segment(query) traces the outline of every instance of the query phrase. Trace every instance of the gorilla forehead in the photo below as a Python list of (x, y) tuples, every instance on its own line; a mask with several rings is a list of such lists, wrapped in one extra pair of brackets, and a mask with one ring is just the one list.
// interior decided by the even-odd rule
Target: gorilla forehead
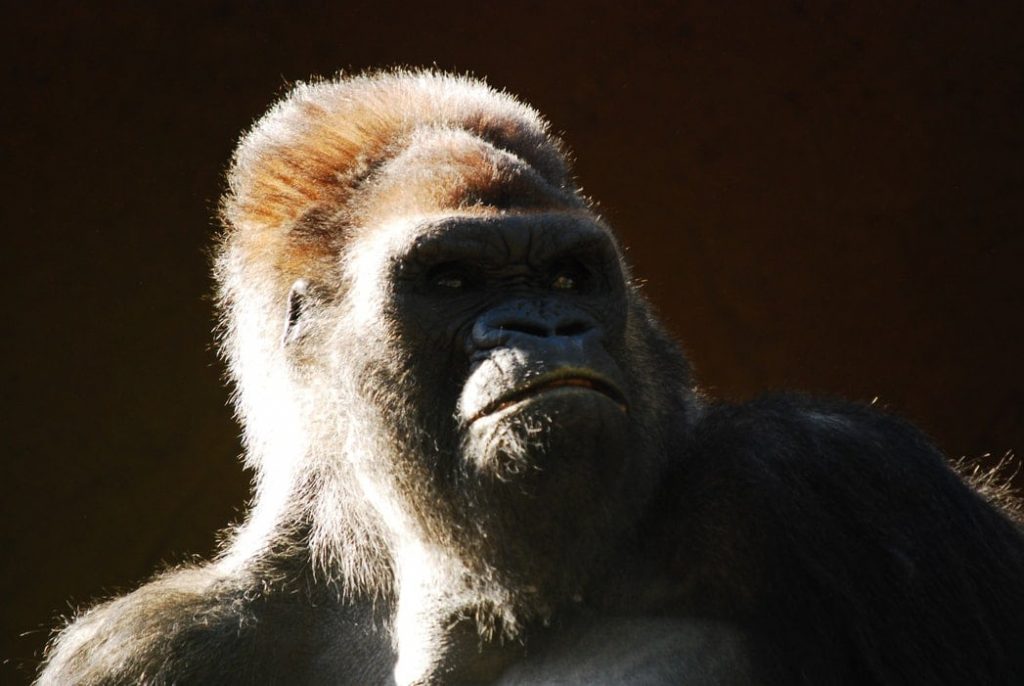
[(561, 179), (553, 180), (543, 175), (526, 160), (509, 150), (501, 148), (469, 131), (425, 127), (412, 136), (400, 153), (384, 162), (367, 182), (363, 197), (354, 209), (352, 219), (357, 222), (372, 221), (376, 217), (405, 212), (423, 212), (485, 207), (500, 209), (514, 208), (536, 210), (586, 207), (585, 202), (571, 189), (563, 186)]
[(586, 212), (501, 212), (495, 214), (443, 216), (416, 222), (407, 230), (407, 242), (395, 245), (400, 254), (391, 256), (403, 260), (432, 263), (438, 260), (472, 259), (488, 266), (518, 263), (532, 266), (568, 250), (592, 249), (613, 252), (617, 251), (608, 230)]

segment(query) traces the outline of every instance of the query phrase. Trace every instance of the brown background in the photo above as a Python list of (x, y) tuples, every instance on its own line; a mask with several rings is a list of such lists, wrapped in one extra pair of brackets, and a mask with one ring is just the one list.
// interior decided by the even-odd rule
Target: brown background
[(854, 3), (764, 3), (761, 10), (724, 10), (729, 3), (586, 3), (434, 4), (414, 10), (382, 0), (370, 3), (246, 8), (222, 1), (158, 10), (85, 8), (86, 3), (21, 3), (4, 11), (2, 137), (2, 391), (0, 683), (23, 681), (57, 615), (100, 595), (130, 588), (160, 565), (211, 552), (217, 531), (240, 515), (248, 490), (212, 340), (207, 253), (222, 176), (236, 138), (290, 82), (318, 73), (402, 63), (472, 71), (536, 104), (577, 152), (579, 178), (621, 232), (651, 297), (690, 352), (703, 383), (718, 395), (741, 399), (766, 388), (789, 387), (880, 402), (918, 421), (951, 456), (1024, 451), (1024, 366), (1021, 359), (1024, 145), (1024, 18), (1015, 6), (885, 3), (885, 11)]

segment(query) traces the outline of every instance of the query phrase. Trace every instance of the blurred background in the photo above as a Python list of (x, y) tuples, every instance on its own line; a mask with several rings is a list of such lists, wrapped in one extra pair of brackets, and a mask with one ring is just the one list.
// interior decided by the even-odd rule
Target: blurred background
[(327, 4), (206, 2), (166, 4), (4, 3), (0, 158), (2, 169), (0, 276), (4, 279), (0, 443), (0, 684), (29, 681), (51, 628), (76, 607), (135, 586), (161, 566), (211, 554), (218, 531), (239, 518), (249, 492), (221, 366), (212, 347), (209, 254), (223, 174), (238, 135), (295, 82), (313, 75), (395, 65), (430, 66), (476, 74), (536, 105), (576, 151), (578, 180), (621, 234), (648, 294), (689, 353), (706, 390), (733, 400), (781, 386), (877, 403), (916, 421), (948, 455), (993, 462), (1010, 450), (1024, 453), (1024, 369), (1021, 340), (1024, 305), (1024, 11), (1019, 3), (763, 3), (760, 9), (727, 9), (733, 3), (401, 3), (381, 0)]

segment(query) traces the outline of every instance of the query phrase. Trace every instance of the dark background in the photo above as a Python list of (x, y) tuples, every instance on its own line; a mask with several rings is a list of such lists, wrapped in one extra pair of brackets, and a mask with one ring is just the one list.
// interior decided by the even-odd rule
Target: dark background
[(1020, 272), (1024, 249), (1024, 26), (1019, 4), (942, 7), (937, 3), (885, 3), (885, 11), (856, 3), (765, 3), (761, 10), (723, 10), (724, 3), (517, 3), (414, 6), (385, 2), (245, 7), (220, 1), (162, 9), (88, 8), (85, 3), (10, 4), (4, 9), (0, 269), (3, 279), (2, 393), (0, 683), (24, 681), (57, 617), (103, 594), (129, 589), (161, 565), (212, 552), (217, 530), (238, 518), (247, 497), (247, 477), (236, 461), (240, 447), (212, 343), (208, 254), (223, 174), (237, 136), (291, 83), (310, 75), (402, 64), (471, 71), (537, 105), (576, 150), (578, 178), (621, 233), (650, 296), (691, 355), (703, 385), (715, 394), (740, 400), (767, 388), (788, 387), (878, 402), (917, 421), (953, 457), (1024, 451), (1024, 366), (1020, 341), (1024, 294)]

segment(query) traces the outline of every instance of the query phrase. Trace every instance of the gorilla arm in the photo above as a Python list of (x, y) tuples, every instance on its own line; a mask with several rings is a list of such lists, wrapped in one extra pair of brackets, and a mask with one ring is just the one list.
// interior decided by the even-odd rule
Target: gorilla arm
[(980, 498), (947, 464), (944, 459), (912, 426), (871, 408), (792, 395), (772, 395), (742, 406), (710, 406), (661, 504), (652, 509), (652, 524), (669, 523), (652, 541), (665, 541), (676, 557), (667, 564), (677, 572), (681, 591), (677, 613), (728, 618), (751, 633), (756, 673), (775, 683), (1010, 683), (1024, 673), (1024, 541), (1012, 521)]
[(183, 569), (164, 574), (132, 593), (109, 601), (90, 610), (63, 631), (49, 652), (49, 660), (38, 684), (106, 684), (166, 681), (171, 674), (188, 679), (199, 676), (217, 678), (219, 669), (231, 673), (242, 667), (234, 657), (247, 651), (244, 641), (235, 643), (237, 648), (223, 651), (223, 637), (247, 634), (246, 627), (251, 618), (249, 611), (237, 612), (242, 593), (229, 582), (225, 583), (206, 569)]
[(297, 586), (289, 589), (261, 581), (256, 575), (227, 573), (213, 565), (179, 569), (162, 574), (134, 592), (92, 608), (63, 631), (48, 652), (48, 661), (37, 682), (38, 686), (148, 684), (254, 684), (269, 683), (316, 684), (328, 678), (332, 684), (355, 686), (388, 683), (394, 659), (387, 637), (372, 629), (378, 622), (369, 603), (341, 603), (334, 592), (314, 597)]

